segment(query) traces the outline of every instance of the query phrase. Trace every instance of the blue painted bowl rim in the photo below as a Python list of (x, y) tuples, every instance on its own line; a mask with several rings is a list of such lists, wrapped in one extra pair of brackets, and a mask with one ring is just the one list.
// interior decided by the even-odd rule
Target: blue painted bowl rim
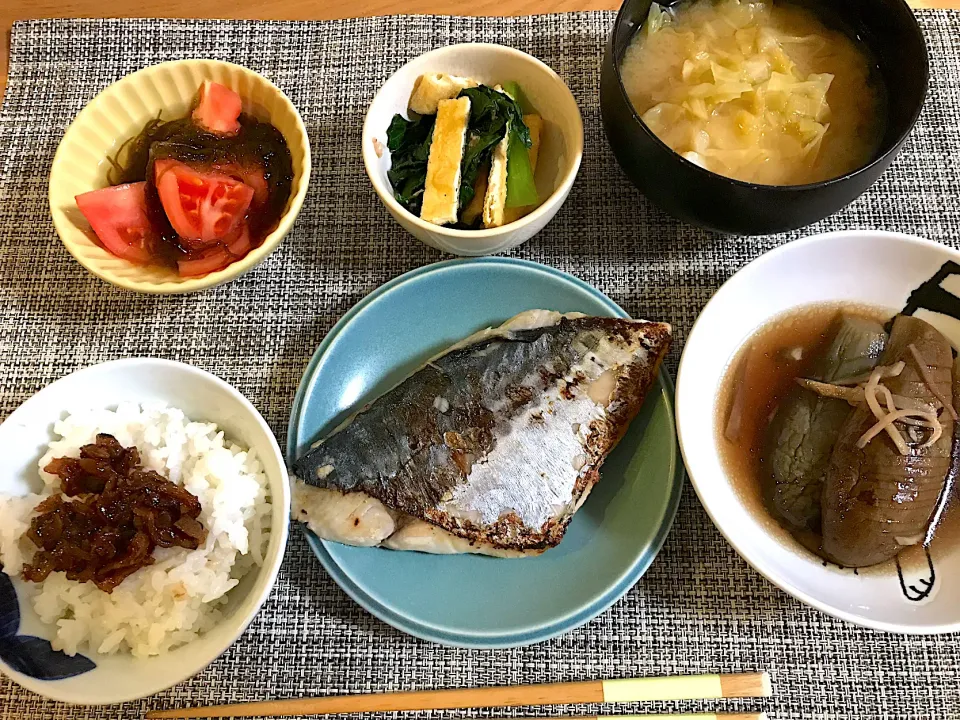
[[(674, 384), (666, 371), (662, 368), (659, 375), (661, 399), (667, 404), (667, 417), (673, 439), (672, 463), (673, 467), (671, 492), (660, 527), (650, 544), (618, 582), (592, 603), (553, 621), (534, 626), (526, 631), (507, 633), (461, 633), (444, 631), (441, 627), (429, 625), (397, 612), (370, 596), (349, 577), (326, 549), (325, 542), (302, 525), (308, 544), (326, 571), (351, 598), (374, 616), (401, 631), (425, 640), (448, 646), (477, 649), (507, 648), (542, 642), (566, 633), (591, 621), (623, 597), (643, 576), (661, 550), (676, 516), (684, 483), (685, 473), (677, 439), (673, 404)], [(605, 305), (614, 317), (630, 317), (623, 309), (603, 293), (575, 276), (536, 262), (514, 258), (483, 257), (446, 260), (420, 267), (396, 277), (372, 291), (351, 308), (328, 332), (309, 361), (299, 384), (291, 410), (287, 436), (286, 450), (288, 465), (295, 459), (302, 406), (321, 359), (335, 339), (368, 306), (392, 290), (422, 276), (458, 268), (464, 265), (484, 265), (513, 267), (554, 277), (588, 293)]]

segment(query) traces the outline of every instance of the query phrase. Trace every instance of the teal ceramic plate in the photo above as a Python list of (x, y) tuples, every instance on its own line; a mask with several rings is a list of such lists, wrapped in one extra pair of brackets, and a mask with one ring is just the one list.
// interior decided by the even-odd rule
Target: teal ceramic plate
[[(309, 543), (326, 570), (350, 596), (375, 616), (409, 634), (447, 645), (484, 648), (523, 645), (555, 637), (593, 619), (625, 594), (645, 572), (661, 547), (675, 515), (683, 480), (673, 419), (672, 383), (663, 373), (628, 432), (602, 468), (602, 478), (571, 523), (561, 545), (536, 558), (500, 559), (466, 555), (443, 556), (346, 546), (321, 540), (307, 531)], [(287, 451), (289, 460), (302, 454), (313, 441), (336, 426), (355, 407), (384, 393), (434, 354), (479, 329), (499, 324), (523, 310), (541, 308), (625, 317), (624, 311), (602, 293), (571, 276), (535, 263), (501, 258), (445, 261), (413, 271), (384, 284), (349, 311), (328, 334), (315, 353), (300, 384), (291, 415)]]

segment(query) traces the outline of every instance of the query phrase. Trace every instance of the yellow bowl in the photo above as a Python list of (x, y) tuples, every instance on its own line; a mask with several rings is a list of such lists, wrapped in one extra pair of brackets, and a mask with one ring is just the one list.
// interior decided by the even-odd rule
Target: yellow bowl
[[(311, 168), (309, 140), (301, 117), (287, 96), (278, 88), (259, 74), (240, 66), (216, 60), (192, 59), (161, 63), (128, 75), (105, 89), (82, 110), (67, 130), (55, 155), (50, 175), (49, 198), (54, 225), (67, 250), (88, 270), (114, 285), (139, 292), (158, 294), (175, 294), (193, 292), (232, 280), (256, 266), (276, 249), (293, 224), (306, 195)], [(124, 142), (140, 133), (147, 121), (161, 114), (167, 120), (185, 116), (191, 107), (200, 84), (205, 79), (216, 81), (236, 91), (242, 98), (244, 112), (262, 121), (269, 121), (283, 134), (292, 156), (294, 175), (290, 197), (276, 229), (245, 257), (223, 269), (201, 277), (184, 278), (166, 267), (136, 265), (111, 254), (96, 242), (94, 233), (76, 205), (75, 195), (107, 186), (108, 157), (113, 156)]]

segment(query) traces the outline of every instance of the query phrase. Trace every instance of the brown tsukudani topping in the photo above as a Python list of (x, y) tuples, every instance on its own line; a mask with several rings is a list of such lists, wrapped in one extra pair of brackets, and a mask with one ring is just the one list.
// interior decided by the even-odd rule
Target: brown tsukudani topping
[(48, 498), (37, 506), (38, 516), (34, 518), (26, 535), (39, 549), (31, 564), (24, 565), (23, 576), (27, 581), (42, 582), (51, 572), (64, 571), (68, 579), (80, 582), (93, 582), (102, 590), (109, 593), (127, 577), (138, 569), (153, 563), (154, 547), (181, 547), (194, 550), (206, 541), (207, 531), (198, 519), (201, 508), (198, 497), (154, 471), (142, 469), (137, 448), (125, 448), (111, 435), (99, 433), (94, 444), (82, 446), (80, 458), (55, 458), (43, 469), (61, 478), (62, 493)]

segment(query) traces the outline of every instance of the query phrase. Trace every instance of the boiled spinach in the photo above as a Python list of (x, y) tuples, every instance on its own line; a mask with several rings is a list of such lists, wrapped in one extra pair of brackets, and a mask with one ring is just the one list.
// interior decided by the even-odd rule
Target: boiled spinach
[(528, 149), (532, 144), (528, 129), (523, 122), (521, 109), (517, 103), (507, 95), (486, 85), (462, 90), (459, 97), (470, 97), (471, 107), (467, 138), (467, 144), (461, 168), (461, 181), (459, 193), (461, 209), (465, 208), (475, 196), (474, 186), (480, 166), (490, 158), (496, 145), (503, 139), (509, 126), (511, 134), (511, 142), (518, 142)]
[(425, 186), (430, 147), (436, 116), (424, 116), (410, 121), (398, 114), (393, 118), (387, 131), (387, 146), (391, 153), (391, 167), (387, 174), (397, 201), (415, 215), (419, 215)]
[[(464, 89), (457, 97), (468, 97), (471, 102), (465, 151), (461, 166), (461, 181), (459, 191), (459, 206), (462, 210), (474, 197), (474, 186), (480, 167), (489, 160), (495, 147), (504, 137), (509, 126), (512, 144), (516, 143), (527, 149), (532, 145), (528, 127), (523, 123), (521, 107), (506, 94), (482, 85), (477, 87)], [(396, 200), (412, 213), (419, 215), (426, 181), (428, 163), (436, 116), (423, 116), (409, 121), (397, 113), (393, 118), (387, 131), (387, 146), (391, 153), (392, 163), (388, 175)]]

